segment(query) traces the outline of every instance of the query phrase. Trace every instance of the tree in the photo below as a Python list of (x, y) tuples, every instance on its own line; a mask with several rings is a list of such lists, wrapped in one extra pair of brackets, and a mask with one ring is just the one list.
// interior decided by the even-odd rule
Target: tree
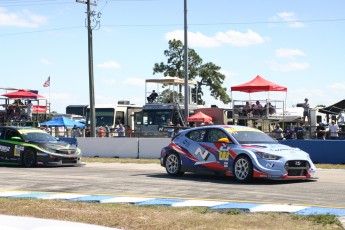
[[(222, 68), (211, 62), (204, 64), (201, 57), (196, 53), (194, 49), (188, 49), (188, 80), (196, 80), (197, 84), (196, 88), (192, 90), (195, 94), (198, 104), (205, 104), (202, 98), (204, 94), (201, 87), (205, 86), (208, 87), (211, 93), (211, 96), (222, 101), (225, 105), (231, 102), (231, 100), (227, 93), (227, 87), (222, 87), (225, 77), (226, 76), (218, 71)], [(153, 74), (162, 73), (166, 76), (184, 78), (184, 47), (182, 41), (173, 39), (169, 41), (169, 49), (164, 51), (164, 54), (167, 58), (167, 63), (155, 63), (153, 70)]]

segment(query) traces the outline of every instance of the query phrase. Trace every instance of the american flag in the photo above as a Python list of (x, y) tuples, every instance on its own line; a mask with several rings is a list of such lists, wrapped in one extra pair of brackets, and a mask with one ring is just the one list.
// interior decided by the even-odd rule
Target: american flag
[(44, 82), (43, 87), (49, 87), (50, 85), (50, 75), (47, 80)]

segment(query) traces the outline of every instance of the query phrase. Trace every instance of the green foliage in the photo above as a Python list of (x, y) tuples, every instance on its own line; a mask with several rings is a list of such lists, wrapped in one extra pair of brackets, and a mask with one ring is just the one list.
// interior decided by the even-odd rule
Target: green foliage
[(341, 226), (341, 224), (339, 220), (336, 216), (327, 214), (323, 215), (309, 215), (307, 216), (295, 215), (294, 218), (300, 220), (305, 220), (315, 222), (319, 224), (326, 225), (330, 225), (334, 224), (340, 226)]
[[(188, 49), (188, 80), (197, 80), (197, 86), (192, 90), (193, 94), (192, 96), (195, 98), (198, 104), (205, 104), (202, 98), (204, 94), (203, 91), (203, 87), (208, 87), (208, 91), (210, 91), (210, 95), (226, 104), (230, 103), (231, 99), (227, 93), (227, 88), (222, 86), (225, 79), (225, 75), (220, 72), (221, 68), (213, 63), (211, 62), (204, 64), (202, 58), (192, 49)], [(167, 63), (162, 62), (154, 64), (153, 74), (161, 73), (165, 76), (184, 78), (184, 46), (181, 40), (169, 40), (169, 49), (164, 51), (164, 54), (167, 58)]]

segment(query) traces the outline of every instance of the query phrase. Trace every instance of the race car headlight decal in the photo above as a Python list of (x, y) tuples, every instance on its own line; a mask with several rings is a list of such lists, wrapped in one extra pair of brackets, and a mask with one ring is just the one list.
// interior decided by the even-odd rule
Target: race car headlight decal
[(257, 155), (261, 158), (265, 160), (278, 160), (282, 157), (279, 156), (275, 156), (277, 155), (270, 154), (263, 152), (256, 152), (256, 156)]

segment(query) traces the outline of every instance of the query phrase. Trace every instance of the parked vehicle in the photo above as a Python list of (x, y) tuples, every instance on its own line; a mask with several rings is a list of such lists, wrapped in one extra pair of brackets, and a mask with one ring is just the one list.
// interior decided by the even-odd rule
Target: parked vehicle
[(251, 180), (253, 178), (262, 178), (286, 180), (289, 179), (314, 179), (314, 175), (316, 168), (309, 156), (309, 154), (299, 149), (280, 144), (275, 140), (263, 132), (257, 129), (244, 126), (224, 125), (215, 125), (213, 126), (204, 126), (181, 131), (173, 138), (170, 144), (162, 149), (161, 154), (161, 165), (166, 168), (167, 173), (172, 176), (179, 176), (184, 174), (184, 172), (191, 172), (208, 171), (229, 176), (234, 176), (237, 181), (244, 182)]

